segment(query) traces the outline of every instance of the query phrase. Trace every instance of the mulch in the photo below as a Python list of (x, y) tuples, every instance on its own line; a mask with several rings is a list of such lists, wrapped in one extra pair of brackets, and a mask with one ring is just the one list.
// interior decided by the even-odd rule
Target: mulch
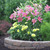
[[(4, 36), (0, 36), (0, 50), (12, 50), (7, 48), (4, 46), (4, 38), (8, 37), (10, 35), (2, 35)], [(40, 50), (45, 50), (50, 50), (50, 47), (45, 47), (47, 48), (41, 49)], [(38, 48), (34, 50), (39, 50)]]

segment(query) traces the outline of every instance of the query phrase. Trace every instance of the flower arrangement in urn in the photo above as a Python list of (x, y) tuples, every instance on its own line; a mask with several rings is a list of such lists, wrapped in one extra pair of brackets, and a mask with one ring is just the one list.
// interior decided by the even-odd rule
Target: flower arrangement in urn
[(42, 23), (43, 19), (43, 17), (42, 17), (44, 13), (48, 13), (46, 12), (50, 11), (50, 6), (46, 5), (44, 8), (44, 10), (42, 4), (38, 5), (40, 4), (34, 4), (30, 5), (26, 5), (19, 8), (20, 7), (16, 8), (16, 11), (13, 11), (15, 12), (11, 14), (10, 17), (11, 20), (15, 20), (15, 21), (12, 26), (8, 32), (9, 34), (10, 32), (10, 34), (13, 39), (24, 40), (35, 41), (39, 41), (44, 40), (40, 37), (42, 36), (40, 33), (40, 27)]

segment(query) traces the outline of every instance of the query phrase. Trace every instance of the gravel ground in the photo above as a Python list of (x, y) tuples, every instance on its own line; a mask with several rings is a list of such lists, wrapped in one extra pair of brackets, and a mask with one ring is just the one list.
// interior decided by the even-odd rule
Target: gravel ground
[[(0, 50), (12, 50), (10, 49), (9, 49), (5, 47), (4, 46), (4, 38), (10, 36), (8, 35), (2, 35), (4, 36), (0, 36)], [(50, 47), (47, 47), (43, 49), (34, 49), (37, 50), (50, 50)]]

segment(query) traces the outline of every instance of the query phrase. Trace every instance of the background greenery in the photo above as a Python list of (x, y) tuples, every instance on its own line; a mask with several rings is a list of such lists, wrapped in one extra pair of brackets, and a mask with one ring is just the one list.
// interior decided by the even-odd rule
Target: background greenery
[(3, 19), (10, 22), (10, 21), (9, 17), (11, 13), (12, 13), (14, 9), (18, 7), (20, 4), (20, 3), (24, 4), (26, 1), (27, 0), (22, 1), (24, 0), (0, 0), (0, 20), (4, 20)]
[[(24, 3), (23, 4), (27, 1), (27, 4), (31, 4), (28, 2), (33, 1), (35, 3), (39, 3), (41, 1), (39, 0), (35, 1), (37, 0), (32, 1), (34, 0), (23, 0), (25, 1), (21, 0), (0, 0), (0, 20), (5, 19), (5, 20), (10, 21), (9, 17), (11, 13), (12, 13), (14, 9), (20, 5), (20, 3)], [(49, 0), (47, 2), (50, 6), (50, 0)], [(47, 0), (42, 0), (43, 2)]]
[(5, 1), (4, 0), (0, 0), (0, 20), (3, 19), (4, 11), (4, 9), (5, 5), (4, 7)]

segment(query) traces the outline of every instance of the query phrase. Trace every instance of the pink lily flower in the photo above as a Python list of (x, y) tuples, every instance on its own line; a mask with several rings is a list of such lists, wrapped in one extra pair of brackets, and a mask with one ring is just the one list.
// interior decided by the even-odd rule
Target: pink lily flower
[(39, 13), (37, 9), (36, 10), (35, 8), (34, 14), (36, 17)]
[(27, 21), (31, 19), (29, 15), (27, 18)]
[(29, 9), (30, 13), (31, 12), (35, 9), (31, 7)]
[(33, 25), (38, 21), (34, 19), (33, 19), (32, 18)]
[(46, 5), (45, 8), (46, 13), (47, 12), (50, 11), (50, 6)]
[(35, 9), (34, 13), (31, 12), (32, 15), (34, 15), (34, 17), (38, 15), (39, 15), (39, 13), (37, 9)]
[(43, 19), (40, 17), (38, 17), (39, 22), (42, 22)]
[(23, 9), (18, 10), (22, 13), (23, 11)]
[(28, 13), (30, 12), (26, 11), (27, 14), (30, 14)]
[(14, 15), (12, 13), (10, 16), (10, 19), (13, 19)]
[(22, 20), (22, 17), (19, 17), (17, 18), (18, 22), (22, 22), (23, 18)]
[(22, 17), (27, 17), (27, 13), (23, 12), (22, 15)]
[(20, 10), (20, 8), (18, 7), (15, 9)]
[(27, 11), (31, 12), (35, 9), (29, 5), (28, 5), (25, 7), (26, 11)]
[(17, 11), (17, 15), (20, 16), (21, 16), (21, 12), (19, 11)]
[(15, 10), (13, 14), (14, 16), (14, 18), (16, 18), (17, 12)]
[(33, 4), (34, 7), (37, 7), (39, 5), (37, 4)]

